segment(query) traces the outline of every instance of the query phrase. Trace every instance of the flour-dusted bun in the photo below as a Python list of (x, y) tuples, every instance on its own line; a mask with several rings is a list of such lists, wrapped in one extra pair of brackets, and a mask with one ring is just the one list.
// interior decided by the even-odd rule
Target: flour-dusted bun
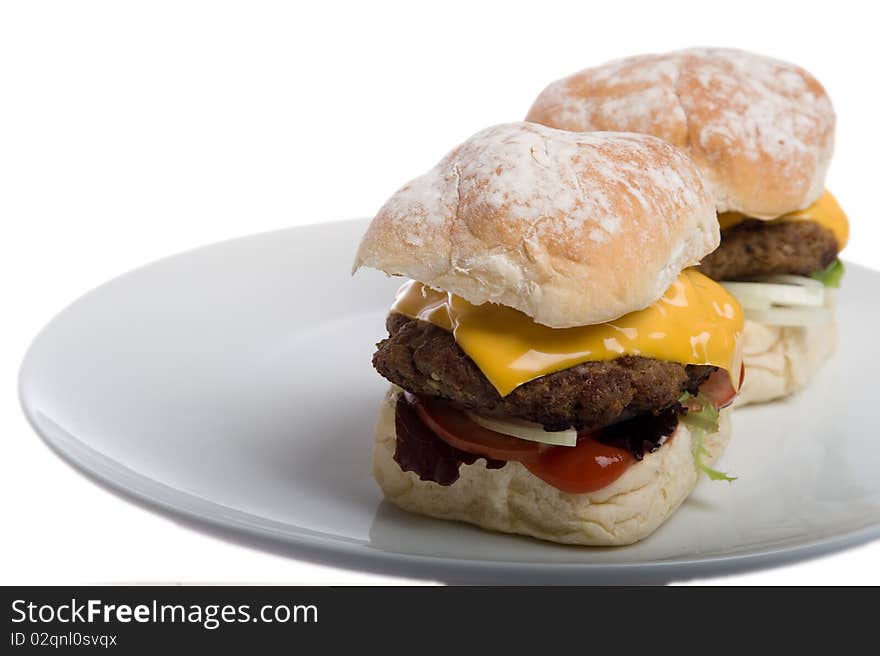
[[(373, 474), (388, 500), (405, 510), (443, 519), (463, 521), (493, 530), (527, 535), (560, 543), (599, 546), (614, 546), (630, 544), (646, 537), (659, 527), (691, 493), (700, 476), (693, 455), (693, 436), (684, 424), (680, 424), (672, 439), (631, 467), (611, 485), (593, 493), (573, 494), (560, 491), (532, 474), (518, 462), (508, 462), (502, 469), (486, 469), (482, 460), (460, 467), (460, 477), (452, 486), (442, 486), (430, 481), (422, 481), (413, 472), (403, 472), (393, 458), (396, 443), (395, 406), (399, 390), (393, 387), (382, 402), (376, 428), (373, 456)], [(709, 453), (702, 460), (710, 465), (726, 447), (730, 433), (730, 421), (727, 410), (721, 412), (720, 431), (705, 436), (703, 445)]]
[[(769, 401), (787, 396), (805, 387), (819, 368), (835, 350), (837, 341), (837, 323), (833, 319), (827, 323), (803, 327), (783, 327), (766, 325), (746, 320), (742, 340), (745, 371), (743, 386), (735, 402), (736, 407)], [(826, 307), (831, 310), (830, 293)]]
[(435, 168), (397, 191), (373, 219), (360, 245), (353, 269), (365, 266), (414, 279), (438, 289), (450, 291), (475, 304), (493, 302), (516, 308), (540, 323), (558, 328), (605, 322), (654, 303), (685, 269), (716, 248), (720, 238), (712, 197), (693, 161), (663, 141), (646, 135), (611, 133), (578, 134), (529, 123), (510, 123), (484, 129), (450, 152)]
[(691, 49), (664, 54), (630, 57), (585, 70), (551, 84), (538, 96), (526, 120), (578, 132), (597, 130), (622, 130), (653, 134), (686, 151), (698, 163), (714, 193), (718, 212), (737, 211), (758, 218), (773, 218), (811, 204), (821, 195), (834, 144), (835, 113), (823, 86), (804, 69), (788, 63), (742, 51), (723, 49)]

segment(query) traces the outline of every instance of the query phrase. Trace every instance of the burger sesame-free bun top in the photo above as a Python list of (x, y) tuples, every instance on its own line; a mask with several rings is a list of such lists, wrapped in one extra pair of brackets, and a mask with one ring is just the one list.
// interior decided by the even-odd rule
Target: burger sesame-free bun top
[(829, 97), (821, 84), (804, 69), (789, 63), (738, 50), (720, 49), (691, 49), (664, 54), (630, 57), (587, 69), (551, 84), (538, 96), (526, 119), (557, 128), (576, 131), (621, 130), (653, 134), (686, 151), (699, 165), (714, 194), (718, 212), (735, 211), (757, 218), (770, 219), (807, 206), (821, 195), (834, 144), (835, 115)]
[(367, 229), (357, 253), (354, 270), (365, 266), (417, 280), (429, 286), (453, 293), (474, 304), (494, 302), (518, 309), (539, 323), (558, 328), (605, 322), (657, 302), (683, 269), (696, 263), (719, 245), (720, 236), (712, 197), (697, 167), (686, 155), (659, 139), (646, 135), (608, 132), (574, 133), (531, 123), (509, 123), (484, 129), (451, 151), (432, 170), (406, 184), (385, 203)]

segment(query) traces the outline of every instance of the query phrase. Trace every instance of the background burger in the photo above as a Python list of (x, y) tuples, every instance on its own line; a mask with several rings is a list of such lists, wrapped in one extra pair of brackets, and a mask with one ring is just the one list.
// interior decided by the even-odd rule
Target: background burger
[(835, 116), (825, 89), (806, 70), (787, 63), (741, 51), (720, 49), (693, 49), (665, 54), (632, 57), (585, 70), (551, 84), (539, 95), (526, 120), (572, 131), (623, 130), (652, 134), (686, 151), (699, 166), (714, 196), (722, 232), (720, 248), (704, 259), (699, 270), (723, 284), (737, 296), (745, 310), (744, 358), (748, 374), (738, 403), (765, 401), (786, 395), (806, 384), (834, 348), (836, 333), (829, 288), (838, 286), (843, 269), (837, 255), (848, 242), (848, 220), (832, 195), (823, 186), (833, 149)]
[(526, 122), (486, 128), (450, 152), (433, 170), (403, 186), (380, 210), (363, 237), (353, 269), (366, 266), (413, 279), (402, 286), (387, 320), (388, 338), (378, 344), (372, 364), (392, 385), (380, 408), (375, 438), (373, 473), (388, 499), (406, 510), (565, 543), (618, 546), (640, 540), (658, 527), (691, 492), (702, 470), (719, 479), (726, 476), (709, 468), (730, 437), (727, 411), (718, 412), (733, 399), (742, 377), (738, 342), (744, 322), (737, 301), (719, 285), (690, 267), (717, 247), (719, 234), (713, 199), (694, 163), (668, 144), (648, 135), (610, 133), (576, 134)]

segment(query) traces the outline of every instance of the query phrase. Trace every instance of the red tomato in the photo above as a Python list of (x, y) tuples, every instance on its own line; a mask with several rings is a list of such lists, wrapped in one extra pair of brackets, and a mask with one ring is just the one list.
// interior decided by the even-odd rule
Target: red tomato
[(424, 424), (443, 440), (454, 447), (471, 454), (507, 461), (513, 460), (522, 462), (535, 458), (544, 445), (499, 433), (485, 428), (475, 423), (465, 414), (442, 403), (417, 397), (407, 392), (406, 400), (415, 407)]
[(577, 447), (553, 447), (545, 451), (535, 460), (523, 464), (530, 472), (556, 488), (569, 493), (583, 493), (596, 491), (609, 485), (619, 478), (634, 461), (632, 454), (627, 450), (605, 444), (587, 436), (579, 438)]
[[(729, 373), (723, 369), (718, 369), (709, 376), (709, 377), (699, 388), (699, 392), (708, 397), (716, 409), (720, 409), (726, 407), (732, 403), (738, 392), (731, 380)], [(740, 388), (745, 374), (743, 366), (740, 376)]]
[(521, 462), (532, 473), (551, 485), (565, 492), (580, 493), (595, 491), (608, 485), (618, 478), (635, 460), (628, 450), (604, 444), (587, 435), (579, 437), (577, 446), (573, 447), (547, 445), (502, 434), (485, 428), (475, 423), (465, 414), (442, 403), (425, 399), (406, 393), (407, 400), (414, 406), (425, 425), (448, 444), (468, 453), (500, 460)]

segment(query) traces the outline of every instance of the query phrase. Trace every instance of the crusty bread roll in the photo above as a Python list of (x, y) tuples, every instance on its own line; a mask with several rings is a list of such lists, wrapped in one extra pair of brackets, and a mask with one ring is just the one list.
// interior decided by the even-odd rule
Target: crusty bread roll
[(475, 304), (494, 302), (518, 309), (540, 323), (557, 328), (605, 322), (654, 303), (676, 279), (683, 268), (694, 264), (717, 247), (720, 239), (712, 198), (693, 162), (662, 140), (645, 135), (608, 133), (578, 134), (527, 123), (510, 123), (484, 129), (450, 152), (435, 168), (404, 186), (383, 206), (363, 236), (353, 270), (365, 265), (393, 275), (402, 275), (455, 294)]
[[(833, 319), (827, 323), (803, 327), (786, 327), (766, 325), (746, 320), (741, 342), (743, 349), (743, 360), (746, 370), (743, 386), (735, 402), (736, 407), (774, 400), (788, 395), (806, 386), (819, 368), (836, 349), (837, 324)], [(826, 293), (829, 302), (825, 306), (831, 309), (830, 293)]]
[(526, 120), (578, 132), (598, 130), (621, 130), (653, 134), (686, 151), (698, 163), (714, 193), (718, 212), (735, 211), (757, 218), (773, 218), (811, 204), (821, 195), (834, 144), (835, 115), (830, 99), (821, 84), (802, 68), (788, 63), (742, 51), (723, 49), (693, 49), (658, 55), (630, 57), (585, 70), (549, 85), (537, 98)]
[[(464, 521), (487, 529), (527, 535), (560, 543), (599, 546), (614, 546), (630, 544), (646, 537), (661, 525), (693, 490), (699, 478), (692, 451), (692, 434), (682, 422), (670, 441), (632, 466), (616, 481), (600, 491), (582, 494), (562, 492), (533, 475), (518, 462), (509, 462), (501, 469), (486, 469), (482, 459), (460, 468), (460, 477), (452, 486), (441, 486), (433, 482), (420, 480), (416, 474), (402, 471), (393, 458), (396, 440), (395, 407), (400, 389), (393, 387), (382, 402), (376, 427), (373, 457), (373, 474), (388, 500), (405, 510), (443, 519)], [(727, 410), (721, 412), (720, 431), (705, 436), (704, 447), (709, 452), (702, 460), (711, 465), (725, 448), (730, 434), (730, 421)]]

